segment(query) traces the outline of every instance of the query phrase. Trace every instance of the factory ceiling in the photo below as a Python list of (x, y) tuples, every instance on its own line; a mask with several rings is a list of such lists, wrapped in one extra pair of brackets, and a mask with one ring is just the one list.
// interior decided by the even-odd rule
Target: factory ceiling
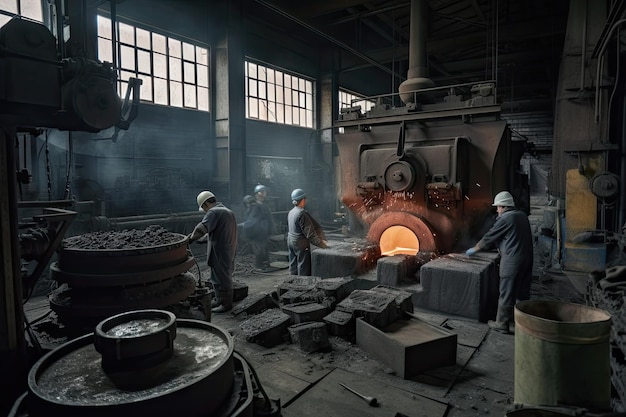
[[(498, 83), (498, 95), (505, 111), (519, 112), (544, 110), (550, 112), (554, 107), (559, 65), (562, 55), (569, 5), (567, 0), (521, 0), (509, 1), (487, 0), (428, 0), (428, 25), (427, 48), (429, 77), (439, 86), (495, 79)], [(308, 42), (320, 45), (331, 43), (341, 49), (340, 74), (353, 73), (368, 67), (378, 68), (403, 81), (407, 74), (408, 64), (411, 2), (406, 0), (389, 1), (383, 0), (318, 0), (305, 2), (289, 0), (254, 0), (252, 6), (255, 10), (251, 14), (285, 32), (286, 37), (299, 37)], [(390, 93), (381, 90), (375, 94)]]

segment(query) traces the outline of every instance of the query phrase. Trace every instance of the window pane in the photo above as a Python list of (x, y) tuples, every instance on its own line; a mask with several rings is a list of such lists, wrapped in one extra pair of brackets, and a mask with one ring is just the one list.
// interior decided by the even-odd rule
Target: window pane
[(268, 84), (267, 89), (268, 100), (275, 102), (276, 100), (275, 90), (275, 86), (272, 84)]
[(0, 27), (4, 26), (11, 18), (10, 17), (6, 15), (0, 14)]
[(151, 74), (150, 52), (141, 50), (137, 50), (138, 67), (138, 71), (147, 74)]
[(181, 58), (181, 42), (177, 40), (169, 38), (168, 39), (168, 48), (169, 55), (177, 58)]
[(256, 80), (252, 79), (250, 79), (248, 84), (249, 92), (249, 96), (252, 97), (258, 97), (257, 82)]
[(266, 68), (263, 66), (258, 66), (258, 79), (264, 81), (266, 80)]
[(147, 75), (141, 75), (141, 74), (137, 77), (142, 80), (142, 84), (140, 88), (140, 99), (142, 100), (151, 101), (153, 100), (152, 91), (152, 77)]
[(119, 93), (121, 98), (124, 98), (126, 94), (128, 87), (128, 83), (126, 82), (119, 82), (119, 88), (118, 86)]
[(284, 98), (283, 93), (284, 91), (282, 87), (277, 87), (276, 92), (276, 99), (277, 103), (284, 103)]
[(198, 65), (196, 66), (197, 74), (197, 84), (202, 87), (208, 87), (208, 67), (203, 65)]
[(268, 120), (272, 122), (276, 122), (277, 121), (276, 114), (276, 107), (275, 103), (271, 102), (269, 102), (268, 105)]
[(209, 109), (209, 97), (208, 88), (206, 88), (198, 87), (198, 108), (199, 110), (208, 111)]
[(306, 127), (313, 128), (313, 111), (311, 110), (307, 110), (306, 113)]
[(312, 110), (313, 108), (313, 96), (310, 94), (306, 94), (305, 97), (306, 102), (305, 104), (305, 108), (309, 110)]
[(284, 74), (284, 86), (290, 88), (291, 88), (291, 76), (287, 74)]
[(119, 64), (121, 68), (129, 70), (135, 70), (135, 49), (128, 46), (121, 46), (120, 51), (120, 60)]
[(258, 119), (259, 112), (258, 105), (258, 99), (254, 98), (249, 98), (248, 102), (249, 104), (249, 117), (254, 118)]
[(102, 62), (106, 62), (113, 63), (112, 52), (111, 41), (107, 39), (98, 38), (98, 59)]
[(284, 106), (279, 104), (278, 103), (276, 110), (277, 108), (277, 122), (282, 123), (286, 122), (285, 121), (284, 110)]
[(266, 83), (262, 81), (259, 81), (259, 84), (258, 89), (259, 89), (258, 93), (258, 97), (262, 99), (266, 99)]
[(154, 78), (154, 103), (158, 104), (167, 105), (168, 103), (168, 82), (164, 79)]
[(310, 81), (306, 81), (305, 84), (305, 92), (309, 94), (312, 94), (313, 92), (313, 83)]
[(131, 26), (120, 22), (119, 24), (118, 22), (119, 34), (119, 42), (124, 43), (135, 46), (134, 33), (134, 28)]
[(124, 71), (120, 71), (120, 80), (127, 81), (128, 81), (129, 78), (134, 77), (135, 77), (135, 73), (133, 72)]
[(154, 65), (153, 70), (155, 76), (163, 78), (167, 78), (167, 73), (166, 56), (158, 53), (153, 53), (153, 63)]
[(285, 105), (290, 106), (292, 105), (292, 91), (289, 89), (285, 88)]
[(195, 85), (189, 84), (184, 84), (184, 106), (186, 107), (195, 108), (197, 107), (196, 100), (196, 89)]
[(276, 74), (275, 78), (276, 80), (276, 84), (280, 86), (284, 85), (283, 78), (283, 74), (277, 71)]
[(274, 84), (275, 82), (275, 71), (271, 69), (267, 69), (267, 82), (270, 83)]
[(257, 75), (257, 65), (252, 63), (250, 63), (248, 69), (249, 73), (249, 77), (254, 79), (258, 78)]
[(138, 47), (146, 49), (151, 49), (150, 40), (150, 32), (139, 28), (136, 29), (137, 45)]
[(195, 64), (188, 62), (184, 61), (183, 65), (184, 69), (184, 82), (189, 83), (194, 83), (195, 85)]
[(181, 60), (179, 59), (170, 57), (169, 62), (169, 76), (170, 80), (177, 81), (182, 81), (182, 75)]
[(285, 123), (287, 124), (291, 124), (293, 123), (292, 114), (292, 108), (288, 106), (285, 109)]
[(299, 96), (298, 92), (294, 90), (292, 90), (292, 104), (294, 107), (298, 107), (300, 105), (298, 100)]
[(152, 47), (153, 51), (163, 54), (167, 53), (166, 52), (166, 40), (165, 36), (153, 33), (152, 35), (152, 39), (153, 45)]
[(259, 119), (262, 120), (268, 120), (267, 108), (267, 104), (266, 101), (262, 100), (260, 100), (259, 103)]
[(196, 62), (200, 64), (207, 65), (208, 65), (208, 51), (206, 48), (196, 47)]
[(303, 79), (299, 79), (299, 83), (298, 88), (300, 91), (305, 91), (306, 89), (305, 85), (306, 81)]
[(183, 43), (183, 59), (190, 61), (195, 62), (195, 49), (194, 45), (184, 42)]
[(10, 13), (16, 14), (18, 13), (17, 0), (0, 0), (0, 9), (4, 10)]
[(170, 81), (170, 105), (176, 107), (182, 107), (183, 103), (183, 98), (182, 83)]
[(298, 109), (297, 108), (293, 108), (292, 111), (293, 113), (292, 118), (293, 116), (293, 121), (292, 123), (296, 125), (299, 125), (300, 121), (299, 118), (299, 114), (300, 114)]
[(40, 0), (21, 0), (21, 15), (28, 18), (41, 22), (43, 21), (42, 12), (42, 6)]

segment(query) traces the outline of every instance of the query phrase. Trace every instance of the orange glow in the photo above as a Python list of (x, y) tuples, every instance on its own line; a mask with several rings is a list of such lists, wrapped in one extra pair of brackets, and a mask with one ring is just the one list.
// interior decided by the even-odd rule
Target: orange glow
[(419, 250), (419, 241), (416, 235), (409, 229), (407, 227), (396, 225), (388, 228), (383, 232), (380, 238), (380, 244), (381, 254), (384, 256), (392, 256), (397, 254), (416, 255)]

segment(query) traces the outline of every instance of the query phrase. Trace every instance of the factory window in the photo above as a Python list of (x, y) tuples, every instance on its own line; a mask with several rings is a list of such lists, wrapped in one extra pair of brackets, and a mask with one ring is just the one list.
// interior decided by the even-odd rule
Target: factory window
[(361, 112), (364, 114), (372, 108), (375, 104), (375, 102), (371, 100), (367, 100), (362, 96), (344, 89), (339, 89), (339, 109), (348, 108), (357, 106), (361, 106)]
[(313, 81), (252, 62), (245, 61), (246, 92), (246, 118), (304, 127), (313, 128)]
[[(142, 79), (140, 99), (157, 104), (205, 111), (209, 111), (209, 74), (208, 49), (189, 42), (146, 30), (123, 22), (117, 22), (116, 41), (116, 54), (119, 71), (118, 91), (121, 97), (125, 97), (129, 78), (133, 77)], [(98, 15), (98, 57), (100, 61), (112, 63), (114, 59), (113, 50), (111, 19)]]
[(0, 27), (7, 23), (11, 18), (16, 17), (24, 18), (42, 23), (43, 21), (43, 12), (42, 5), (40, 0), (0, 0)]

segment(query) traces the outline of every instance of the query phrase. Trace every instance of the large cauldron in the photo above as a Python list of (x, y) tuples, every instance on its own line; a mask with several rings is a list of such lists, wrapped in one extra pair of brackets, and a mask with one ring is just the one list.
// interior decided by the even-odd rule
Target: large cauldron
[(50, 306), (64, 322), (86, 322), (94, 325), (102, 319), (126, 311), (151, 308), (162, 308), (186, 299), (196, 289), (196, 279), (187, 271), (196, 263), (189, 253), (187, 236), (168, 232), (158, 227), (150, 227), (143, 231), (131, 230), (116, 232), (98, 232), (67, 238), (59, 250), (58, 261), (50, 265), (53, 278), (62, 285), (50, 295)]
[[(233, 353), (233, 341), (230, 335), (216, 326), (202, 321), (180, 319), (176, 321), (175, 336), (166, 311), (154, 316), (155, 325), (145, 322), (151, 320), (147, 311), (131, 311), (110, 319), (110, 323), (98, 326), (99, 334), (89, 334), (66, 343), (41, 358), (31, 369), (28, 379), (29, 391), (24, 405), (30, 417), (47, 417), (53, 415), (69, 417), (134, 417), (138, 415), (147, 415), (152, 417), (229, 415), (243, 404), (229, 397), (240, 398), (242, 389), (251, 396), (250, 388), (240, 377), (237, 381)], [(164, 341), (163, 350), (172, 350), (159, 359), (159, 371), (155, 373), (156, 365), (152, 360), (149, 373), (136, 367), (125, 376), (134, 378), (134, 383), (118, 379), (121, 375), (121, 368), (110, 364), (118, 355), (118, 365), (131, 357), (134, 363), (147, 362), (146, 358), (155, 356), (153, 346), (161, 343), (145, 343), (146, 339)], [(129, 328), (120, 331), (115, 328), (124, 323), (136, 331), (137, 341), (129, 344)], [(116, 335), (121, 349), (112, 349)], [(160, 336), (166, 332), (171, 335), (165, 338)], [(133, 374), (143, 376), (136, 379)], [(150, 352), (143, 351), (150, 346)]]

